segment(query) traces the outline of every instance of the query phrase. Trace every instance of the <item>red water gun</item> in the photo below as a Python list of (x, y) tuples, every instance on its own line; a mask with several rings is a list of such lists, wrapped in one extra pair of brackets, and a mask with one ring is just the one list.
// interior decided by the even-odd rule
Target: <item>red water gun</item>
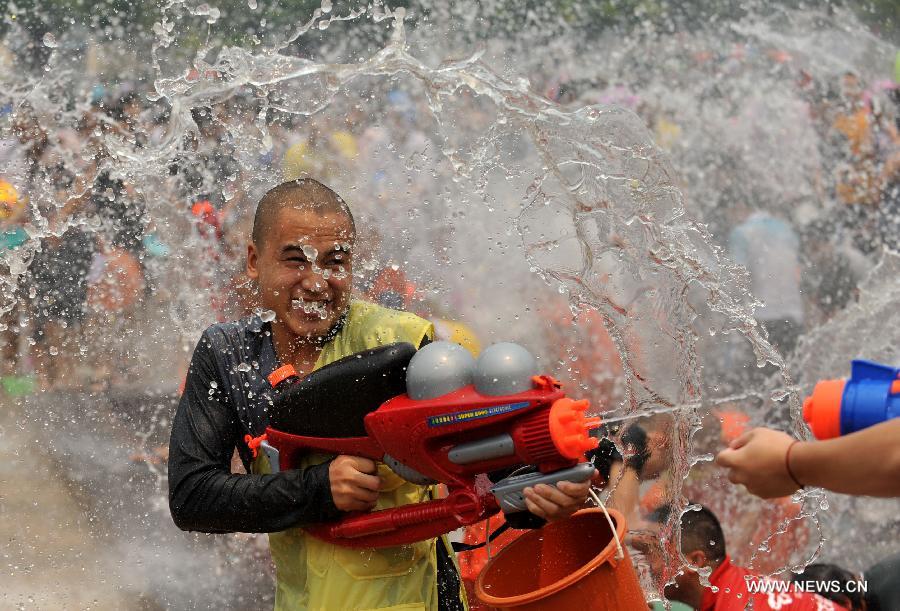
[[(384, 463), (400, 476), (419, 485), (446, 483), (449, 493), (445, 498), (365, 513), (349, 514), (340, 520), (307, 527), (313, 535), (338, 545), (369, 548), (400, 545), (438, 536), (497, 513), (525, 511), (524, 488), (542, 483), (553, 485), (561, 481), (584, 482), (592, 476), (595, 467), (583, 454), (597, 447), (599, 441), (587, 433), (599, 425), (599, 418), (585, 418), (588, 402), (569, 399), (551, 376), (536, 375), (536, 360), (523, 348), (514, 344), (496, 344), (483, 351), (477, 362), (459, 345), (437, 341), (417, 351), (409, 344), (392, 344), (342, 359), (300, 379), (289, 365), (278, 369), (268, 377), (275, 391), (263, 448), (269, 455), (270, 463), (282, 470), (298, 468), (303, 457), (311, 452), (360, 456)], [(525, 466), (536, 466), (524, 474), (513, 472), (496, 482), (487, 476)]]

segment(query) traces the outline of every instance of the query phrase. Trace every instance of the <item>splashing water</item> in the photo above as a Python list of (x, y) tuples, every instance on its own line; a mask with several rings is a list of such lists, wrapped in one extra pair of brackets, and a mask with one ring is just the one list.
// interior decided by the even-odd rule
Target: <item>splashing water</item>
[[(846, 12), (782, 11), (767, 19), (752, 13), (717, 29), (668, 33), (649, 24), (589, 41), (554, 8), (534, 13), (534, 33), (477, 39), (473, 24), (492, 7), (393, 9), (378, 2), (356, 9), (324, 2), (310, 16), (281, 27), (258, 25), (245, 44), (223, 43), (213, 34), (224, 25), (220, 7), (170, 0), (126, 59), (85, 42), (76, 31), (38, 36), (47, 59), (36, 77), (8, 70), (2, 77), (11, 107), (4, 133), (13, 150), (3, 175), (29, 197), (21, 226), (29, 240), (5, 252), (0, 277), (4, 331), (16, 329), (35, 340), (36, 362), (16, 366), (48, 371), (71, 364), (82, 413), (51, 407), (44, 393), (18, 403), (28, 430), (76, 420), (71, 433), (52, 436), (51, 455), (74, 465), (61, 470), (96, 495), (132, 443), (154, 482), (130, 509), (166, 522), (164, 467), (153, 448), (165, 440), (174, 393), (200, 331), (212, 321), (240, 316), (253, 308), (252, 288), (239, 274), (255, 201), (280, 179), (309, 175), (326, 181), (352, 205), (360, 232), (356, 268), (359, 292), (371, 291), (384, 271), (407, 275), (394, 289), (407, 308), (470, 325), (485, 342), (518, 340), (540, 355), (542, 366), (590, 397), (609, 424), (639, 419), (662, 436), (670, 460), (655, 485), (676, 509), (662, 537), (670, 562), (664, 574), (643, 576), (648, 598), (660, 597), (664, 585), (684, 565), (674, 546), (678, 513), (697, 501), (713, 505), (725, 524), (731, 554), (770, 574), (807, 563), (837, 531), (851, 547), (857, 526), (831, 521), (824, 495), (811, 490), (776, 509), (727, 486), (708, 463), (721, 442), (723, 413), (739, 409), (752, 424), (775, 424), (805, 435), (799, 419), (800, 395), (818, 378), (844, 375), (852, 356), (897, 360), (897, 255), (886, 253), (860, 288), (859, 299), (805, 333), (787, 363), (755, 317), (750, 276), (725, 256), (726, 235), (742, 220), (738, 207), (760, 208), (805, 225), (840, 206), (818, 188), (824, 137), (810, 117), (809, 89), (794, 83), (804, 73), (816, 84), (852, 69), (869, 78), (866, 66), (885, 64), (891, 48)], [(132, 535), (115, 500), (97, 509), (124, 550), (146, 549), (124, 565), (121, 553), (103, 560), (118, 581), (140, 574), (142, 593), (168, 601), (234, 601), (271, 587), (238, 572), (245, 538), (194, 539), (191, 549), (177, 536)], [(232, 575), (231, 587), (214, 592), (180, 578), (166, 586), (143, 566), (171, 566), (149, 557), (163, 552), (186, 568), (208, 562), (208, 545), (217, 545), (215, 572)], [(107, 113), (96, 87), (100, 53), (109, 75), (133, 72), (136, 81), (154, 84)], [(59, 287), (71, 273), (83, 280), (87, 308), (73, 316), (53, 315)], [(49, 348), (54, 324), (69, 319), (80, 335), (77, 347)], [(129, 402), (102, 388), (117, 377), (128, 379)], [(245, 9), (256, 21), (273, 15), (254, 0)], [(26, 28), (10, 28), (6, 45), (23, 44)], [(109, 402), (123, 424), (107, 425), (102, 406)], [(883, 508), (871, 506), (867, 529), (886, 516)], [(753, 515), (752, 533), (728, 517)], [(323, 314), (319, 303), (298, 302), (304, 312)], [(868, 507), (865, 501), (831, 500), (830, 505)], [(548, 37), (547, 54), (525, 52)], [(561, 48), (568, 60), (548, 61)], [(861, 550), (854, 563), (874, 561)], [(76, 69), (94, 61), (94, 74)], [(860, 237), (850, 225), (845, 241)]]

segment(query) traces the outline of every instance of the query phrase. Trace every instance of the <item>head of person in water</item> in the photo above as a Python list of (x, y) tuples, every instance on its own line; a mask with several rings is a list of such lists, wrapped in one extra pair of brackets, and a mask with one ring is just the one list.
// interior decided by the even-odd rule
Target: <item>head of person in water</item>
[(251, 242), (248, 247), (247, 274), (258, 283), (260, 306), (275, 313), (272, 329), (276, 345), (285, 343), (324, 343), (340, 325), (349, 307), (352, 279), (352, 256), (356, 232), (352, 214), (346, 203), (332, 189), (308, 177), (281, 183), (267, 192), (260, 201), (255, 214)]
[[(724, 534), (718, 519), (708, 508), (702, 506), (699, 510), (687, 510), (681, 517), (681, 553), (688, 566), (674, 575), (674, 583), (667, 584), (664, 590), (664, 596), (670, 600), (684, 603), (699, 609), (705, 588), (701, 583), (697, 569), (708, 569), (713, 572), (726, 557)], [(633, 536), (629, 542), (636, 550), (646, 557), (651, 570), (658, 576), (665, 571), (665, 558), (656, 532), (667, 522), (672, 509), (670, 505), (664, 505), (649, 514), (646, 519), (648, 528), (643, 529), (646, 536)]]

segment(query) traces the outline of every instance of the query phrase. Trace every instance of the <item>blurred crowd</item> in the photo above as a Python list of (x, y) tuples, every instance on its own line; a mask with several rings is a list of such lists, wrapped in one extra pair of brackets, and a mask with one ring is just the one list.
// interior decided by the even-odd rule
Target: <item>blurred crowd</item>
[[(261, 105), (252, 95), (237, 95), (218, 105), (191, 109), (192, 130), (152, 190), (130, 182), (115, 170), (120, 160), (171, 138), (172, 109), (151, 99), (149, 87), (134, 82), (109, 89), (97, 85), (83, 103), (73, 103), (72, 123), (47, 116), (27, 103), (4, 106), (0, 155), (0, 274), (17, 280), (0, 295), (3, 388), (10, 395), (42, 389), (95, 388), (117, 383), (141, 353), (122, 337), (149, 338), (135, 326), (200, 311), (207, 324), (237, 318), (255, 310), (254, 291), (242, 272), (256, 194), (250, 186), (263, 175), (277, 181), (308, 175), (334, 186), (365, 214), (400, 197), (422, 203), (415, 214), (443, 218), (426, 204), (445, 183), (427, 108), (424, 97), (398, 88), (388, 92), (378, 120), (350, 106), (339, 121), (265, 109), (266, 136), (259, 131)], [(817, 188), (822, 212), (804, 219), (743, 195), (704, 216), (730, 257), (747, 268), (753, 294), (763, 303), (755, 314), (777, 349), (789, 356), (804, 332), (830, 319), (856, 299), (857, 284), (884, 249), (900, 250), (900, 90), (896, 81), (868, 82), (848, 71), (824, 82), (799, 69), (793, 84), (819, 137)], [(810, 540), (789, 498), (760, 504), (751, 511), (723, 491), (728, 482), (699, 467), (687, 479), (685, 495), (708, 506), (726, 525), (731, 557), (765, 572), (784, 566)], [(623, 393), (618, 351), (597, 312), (572, 313), (562, 297), (539, 312), (546, 323), (540, 330), (551, 363), (561, 363), (561, 377), (588, 394), (596, 405), (614, 405)], [(606, 468), (611, 502), (638, 525), (664, 509), (674, 484), (672, 420), (663, 414), (643, 419), (636, 428), (611, 431), (629, 451)], [(390, 237), (368, 227), (360, 245), (357, 293), (386, 306), (410, 310), (434, 320), (440, 337), (458, 342), (477, 354), (480, 334), (443, 303), (436, 303), (403, 265)], [(645, 120), (659, 145), (672, 151), (676, 162), (683, 131), (675, 118), (643, 102), (638, 90), (600, 80), (574, 81), (563, 77), (547, 84), (545, 96), (565, 106), (601, 103), (629, 106)], [(714, 451), (747, 429), (749, 418), (740, 410), (725, 405), (697, 441), (700, 452)], [(422, 223), (422, 240), (437, 259), (452, 243), (440, 223)], [(193, 296), (177, 295), (171, 288), (189, 265)], [(491, 119), (472, 98), (470, 120), (487, 126)], [(249, 132), (260, 136), (262, 153), (241, 140)], [(476, 558), (470, 562), (470, 578), (481, 565)], [(778, 524), (786, 525), (775, 538), (767, 539)], [(215, 73), (188, 77), (216, 79)]]

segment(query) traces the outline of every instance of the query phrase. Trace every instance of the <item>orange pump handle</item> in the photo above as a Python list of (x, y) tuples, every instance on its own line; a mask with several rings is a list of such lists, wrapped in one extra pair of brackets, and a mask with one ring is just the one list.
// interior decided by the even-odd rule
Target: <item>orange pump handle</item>
[(600, 425), (600, 418), (585, 418), (584, 414), (590, 403), (586, 400), (574, 400), (565, 396), (555, 401), (551, 407), (549, 417), (549, 430), (552, 441), (561, 455), (570, 459), (578, 459), (583, 457), (585, 452), (597, 448), (600, 441), (588, 434), (589, 429), (595, 428)]

